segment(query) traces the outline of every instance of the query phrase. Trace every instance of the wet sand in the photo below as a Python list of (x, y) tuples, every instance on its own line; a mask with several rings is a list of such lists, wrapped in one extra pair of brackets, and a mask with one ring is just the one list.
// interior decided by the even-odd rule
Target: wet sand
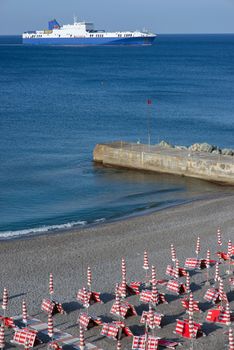
[[(0, 283), (0, 291), (5, 287), (9, 289), (10, 297), (8, 315), (17, 315), (21, 313), (21, 305), (22, 299), (26, 299), (29, 314), (46, 321), (47, 317), (40, 310), (40, 305), (43, 298), (48, 296), (48, 276), (51, 271), (54, 275), (55, 298), (62, 302), (68, 314), (54, 317), (55, 326), (74, 335), (78, 335), (78, 328), (75, 324), (81, 308), (80, 304), (76, 301), (77, 290), (85, 284), (87, 265), (91, 267), (93, 274), (93, 289), (102, 293), (104, 304), (90, 306), (90, 313), (103, 316), (106, 321), (113, 319), (109, 312), (114, 299), (114, 285), (121, 280), (121, 258), (125, 256), (127, 264), (127, 280), (144, 280), (143, 259), (143, 251), (148, 250), (150, 266), (155, 264), (158, 278), (165, 278), (166, 267), (170, 260), (170, 244), (174, 242), (181, 267), (186, 257), (194, 257), (197, 236), (201, 236), (201, 256), (205, 258), (207, 248), (211, 248), (212, 258), (217, 249), (216, 242), (216, 233), (218, 225), (223, 233), (224, 250), (226, 250), (228, 239), (234, 240), (234, 195), (215, 198), (197, 201), (189, 204), (168, 209), (148, 215), (65, 233), (1, 242), (0, 249), (1, 278)], [(215, 350), (222, 350), (227, 342), (227, 335), (223, 334), (227, 327), (205, 322), (207, 310), (212, 306), (202, 299), (207, 288), (204, 283), (206, 277), (204, 271), (199, 271), (191, 276), (192, 287), (195, 299), (200, 301), (204, 313), (195, 316), (195, 320), (204, 323), (204, 330), (208, 336), (196, 340), (194, 349)], [(173, 334), (176, 318), (185, 318), (186, 314), (181, 306), (180, 297), (166, 291), (164, 286), (159, 289), (166, 294), (169, 305), (160, 305), (156, 308), (165, 315), (163, 328), (154, 330), (157, 336), (169, 339), (177, 339), (183, 344), (181, 348), (189, 349), (189, 342)], [(106, 350), (115, 349), (116, 343), (100, 336), (99, 327), (86, 332), (87, 340)], [(131, 317), (126, 321), (135, 333), (142, 334), (144, 330), (143, 326), (139, 324), (139, 317)], [(138, 313), (147, 310), (147, 306), (140, 303), (138, 297), (134, 296), (127, 299), (135, 305)], [(228, 293), (231, 309), (234, 310), (234, 292), (230, 293), (226, 282), (225, 289)], [(131, 339), (126, 337), (123, 341), (123, 349), (131, 349)], [(225, 273), (226, 269), (223, 265), (220, 273)], [(210, 272), (210, 276), (214, 276), (214, 267)], [(8, 341), (8, 348), (14, 347)], [(225, 283), (228, 277), (225, 275)], [(9, 340), (9, 330), (7, 338)]]

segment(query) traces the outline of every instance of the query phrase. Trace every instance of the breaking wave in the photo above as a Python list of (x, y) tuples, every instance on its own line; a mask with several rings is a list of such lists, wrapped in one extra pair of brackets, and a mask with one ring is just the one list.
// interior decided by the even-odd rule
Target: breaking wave
[(46, 225), (38, 227), (25, 229), (21, 230), (0, 232), (0, 240), (5, 239), (19, 238), (19, 237), (27, 235), (33, 235), (52, 232), (61, 230), (70, 229), (74, 227), (82, 227), (86, 225), (88, 221), (74, 221), (69, 223), (54, 225)]

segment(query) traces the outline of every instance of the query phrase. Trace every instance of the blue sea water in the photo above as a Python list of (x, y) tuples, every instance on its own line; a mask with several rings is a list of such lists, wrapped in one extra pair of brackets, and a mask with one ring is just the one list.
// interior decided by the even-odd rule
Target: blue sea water
[(152, 143), (165, 139), (172, 143), (186, 145), (205, 141), (223, 147), (234, 148), (234, 35), (162, 35), (157, 37), (155, 45), (146, 47), (37, 47), (23, 46), (19, 37), (0, 37), (0, 239), (85, 225), (142, 213), (148, 210), (155, 210), (191, 200), (200, 196), (227, 190), (216, 185), (197, 180), (158, 174), (143, 173), (121, 169), (103, 168), (92, 163), (92, 151), (96, 143), (117, 140), (147, 142), (147, 98), (152, 99), (151, 111)]

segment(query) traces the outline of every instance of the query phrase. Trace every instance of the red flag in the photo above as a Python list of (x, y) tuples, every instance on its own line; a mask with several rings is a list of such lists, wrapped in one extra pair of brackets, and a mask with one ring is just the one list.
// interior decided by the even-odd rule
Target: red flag
[(147, 102), (148, 105), (152, 104), (152, 100), (150, 99), (148, 99)]

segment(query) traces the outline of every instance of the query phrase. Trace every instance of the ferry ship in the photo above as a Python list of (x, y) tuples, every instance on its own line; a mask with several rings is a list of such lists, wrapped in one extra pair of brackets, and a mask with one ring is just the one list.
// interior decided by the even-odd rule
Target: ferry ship
[(42, 45), (73, 45), (78, 46), (101, 45), (151, 45), (156, 37), (156, 34), (145, 31), (129, 31), (107, 32), (103, 30), (95, 30), (93, 24), (88, 22), (79, 22), (74, 18), (74, 24), (63, 25), (62, 27), (55, 19), (48, 22), (48, 30), (30, 31), (23, 33), (22, 38), (23, 44)]

